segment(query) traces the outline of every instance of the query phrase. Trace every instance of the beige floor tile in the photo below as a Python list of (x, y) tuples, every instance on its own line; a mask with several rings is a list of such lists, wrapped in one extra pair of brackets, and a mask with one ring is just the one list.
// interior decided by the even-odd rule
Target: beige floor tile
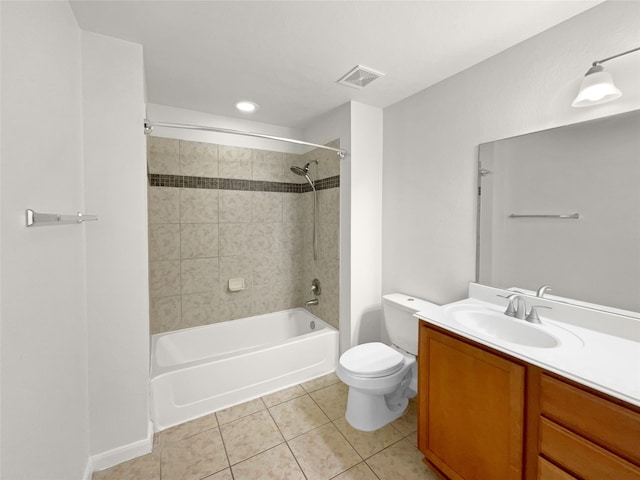
[(202, 432), (209, 430), (218, 426), (215, 414), (211, 414), (167, 429), (159, 433), (159, 443), (168, 442), (173, 442), (181, 440)]
[(402, 434), (391, 425), (387, 425), (379, 429), (372, 432), (364, 432), (356, 429), (349, 425), (345, 418), (334, 421), (335, 425), (362, 458), (367, 458), (375, 454), (403, 438)]
[(233, 480), (233, 477), (229, 468), (227, 468), (227, 469), (205, 478), (202, 480)]
[(348, 386), (341, 382), (316, 390), (309, 394), (331, 420), (335, 420), (344, 416), (346, 411), (348, 392)]
[(223, 425), (220, 428), (229, 459), (232, 465), (238, 463), (275, 446), (283, 442), (284, 440), (272, 418), (267, 410), (263, 410)]
[(289, 441), (290, 447), (308, 480), (327, 480), (361, 462), (361, 458), (344, 438), (333, 424), (329, 423)]
[(234, 480), (305, 480), (305, 477), (287, 445), (284, 443), (246, 460), (232, 467)]
[(417, 402), (413, 400), (409, 402), (407, 410), (403, 415), (391, 424), (396, 428), (405, 436), (417, 431)]
[(299, 385), (295, 385), (295, 386), (284, 389), (269, 395), (263, 396), (262, 399), (267, 407), (271, 407), (276, 405), (301, 396), (305, 395), (306, 391)]
[(342, 381), (335, 375), (335, 372), (330, 374), (326, 375), (307, 382), (300, 384), (309, 393), (319, 389)]
[(218, 427), (187, 438), (174, 442), (163, 443), (161, 456), (162, 462), (162, 480), (197, 480), (225, 469), (229, 466)]
[(128, 461), (107, 469), (93, 473), (92, 480), (160, 480), (160, 463), (158, 458), (152, 454), (148, 454)]
[(316, 404), (310, 396), (306, 395), (288, 401), (270, 408), (269, 410), (284, 437), (288, 440), (313, 429), (330, 421), (329, 419)]
[(228, 423), (266, 408), (263, 401), (259, 398), (216, 412), (218, 423), (221, 425)]
[(410, 441), (413, 445), (417, 447), (418, 443), (418, 436), (417, 431), (405, 437), (408, 441)]
[(403, 439), (368, 459), (366, 462), (381, 480), (395, 480), (399, 479), (408, 480), (439, 480), (437, 475), (428, 467), (422, 462), (423, 456), (408, 440)]
[(353, 467), (339, 475), (333, 478), (332, 480), (378, 480), (378, 478), (369, 467), (366, 463), (363, 462)]

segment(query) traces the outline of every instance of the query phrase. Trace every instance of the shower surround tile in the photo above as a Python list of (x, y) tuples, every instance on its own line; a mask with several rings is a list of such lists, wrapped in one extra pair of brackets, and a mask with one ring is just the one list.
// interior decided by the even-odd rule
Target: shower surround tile
[(148, 187), (148, 220), (149, 224), (166, 223), (179, 223), (180, 219), (180, 190), (175, 188)]
[(218, 177), (218, 146), (215, 144), (179, 140), (179, 153), (180, 171), (181, 175), (204, 177), (210, 177), (214, 178)]
[(181, 294), (180, 265), (180, 260), (169, 260), (167, 261), (151, 261), (149, 264), (150, 288), (150, 294), (151, 298), (164, 297)]
[(251, 192), (251, 206), (252, 214), (251, 221), (254, 223), (282, 223), (283, 215), (283, 194), (274, 192)]
[(238, 147), (219, 145), (218, 149), (219, 155), (219, 177), (231, 179), (252, 179), (252, 150), (248, 148)]
[(282, 224), (278, 223), (254, 223), (250, 236), (250, 251), (255, 254), (261, 254), (282, 251), (282, 235), (283, 231)]
[(181, 223), (218, 223), (218, 190), (184, 188), (180, 190), (180, 219)]
[(281, 152), (277, 152), (262, 150), (254, 150), (252, 153), (252, 179), (259, 180), (279, 182), (283, 182), (283, 155)]
[(160, 137), (147, 136), (147, 157), (148, 169), (150, 173), (165, 174), (180, 174), (179, 149), (179, 140)]
[(211, 258), (206, 258), (186, 259), (181, 261), (182, 295), (186, 294), (217, 290), (219, 282), (219, 260), (216, 256)]
[(251, 245), (251, 237), (254, 233), (252, 224), (242, 223), (228, 223), (219, 225), (219, 256), (246, 256), (252, 254)]
[[(158, 333), (302, 306), (308, 298), (311, 280), (318, 277), (324, 285), (320, 305), (309, 307), (310, 311), (332, 325), (338, 325), (338, 272), (339, 236), (338, 225), (327, 222), (340, 216), (326, 210), (339, 207), (339, 177), (326, 178), (320, 175), (335, 173), (335, 168), (324, 164), (335, 161), (334, 153), (315, 150), (303, 155), (154, 137), (150, 137), (148, 152), (150, 164), (148, 198), (150, 281), (150, 331)], [(289, 171), (293, 164), (302, 167), (310, 161), (309, 172), (318, 189), (319, 210), (318, 241), (318, 259), (314, 262), (312, 253), (313, 231), (313, 194), (305, 179)], [(227, 288), (229, 278), (244, 277), (247, 289), (231, 293)], [(178, 261), (178, 269), (172, 264), (158, 262)]]
[(180, 224), (180, 250), (182, 259), (189, 258), (214, 257), (218, 257), (218, 225), (211, 223), (195, 223), (191, 224)]
[(149, 260), (167, 260), (180, 258), (180, 225), (176, 224), (151, 224), (149, 227)]
[(155, 298), (151, 298), (150, 303), (150, 314), (151, 334), (161, 333), (176, 330), (183, 328), (182, 323), (182, 295), (176, 295), (174, 296)]
[(223, 191), (219, 191), (219, 223), (249, 223), (252, 219), (252, 192), (248, 191)]
[(182, 311), (181, 328), (187, 328), (205, 325), (225, 320), (220, 317), (220, 311), (219, 307), (220, 301), (220, 295), (217, 289), (211, 291), (191, 294), (187, 295), (182, 295)]
[(283, 193), (283, 223), (287, 224), (313, 223), (313, 198), (310, 194), (288, 193)]

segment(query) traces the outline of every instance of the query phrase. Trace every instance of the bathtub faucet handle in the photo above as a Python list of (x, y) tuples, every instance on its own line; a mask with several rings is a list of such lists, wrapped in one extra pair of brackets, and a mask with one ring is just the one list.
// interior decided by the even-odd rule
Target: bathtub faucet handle
[(312, 281), (311, 288), (310, 292), (314, 295), (319, 296), (321, 293), (321, 288), (319, 280), (317, 278)]

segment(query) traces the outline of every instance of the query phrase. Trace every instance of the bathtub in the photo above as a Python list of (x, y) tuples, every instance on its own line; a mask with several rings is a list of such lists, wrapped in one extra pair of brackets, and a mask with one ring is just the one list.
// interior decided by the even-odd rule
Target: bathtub
[(151, 345), (151, 415), (155, 430), (159, 431), (184, 422), (276, 391), (335, 371), (338, 357), (338, 331), (305, 309), (298, 308), (278, 312), (160, 334), (153, 335)]

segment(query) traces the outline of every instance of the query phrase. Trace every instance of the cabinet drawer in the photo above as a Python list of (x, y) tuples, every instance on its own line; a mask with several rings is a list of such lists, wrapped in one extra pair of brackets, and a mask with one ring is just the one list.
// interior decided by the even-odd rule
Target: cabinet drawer
[(638, 480), (640, 476), (640, 468), (545, 418), (541, 418), (540, 427), (540, 453), (575, 475), (585, 480)]
[(640, 414), (579, 389), (548, 376), (542, 374), (541, 381), (541, 396), (540, 405), (542, 414), (601, 445), (636, 464), (640, 464)]
[(574, 477), (563, 470), (557, 467), (543, 458), (538, 456), (538, 471), (537, 480), (578, 480)]

